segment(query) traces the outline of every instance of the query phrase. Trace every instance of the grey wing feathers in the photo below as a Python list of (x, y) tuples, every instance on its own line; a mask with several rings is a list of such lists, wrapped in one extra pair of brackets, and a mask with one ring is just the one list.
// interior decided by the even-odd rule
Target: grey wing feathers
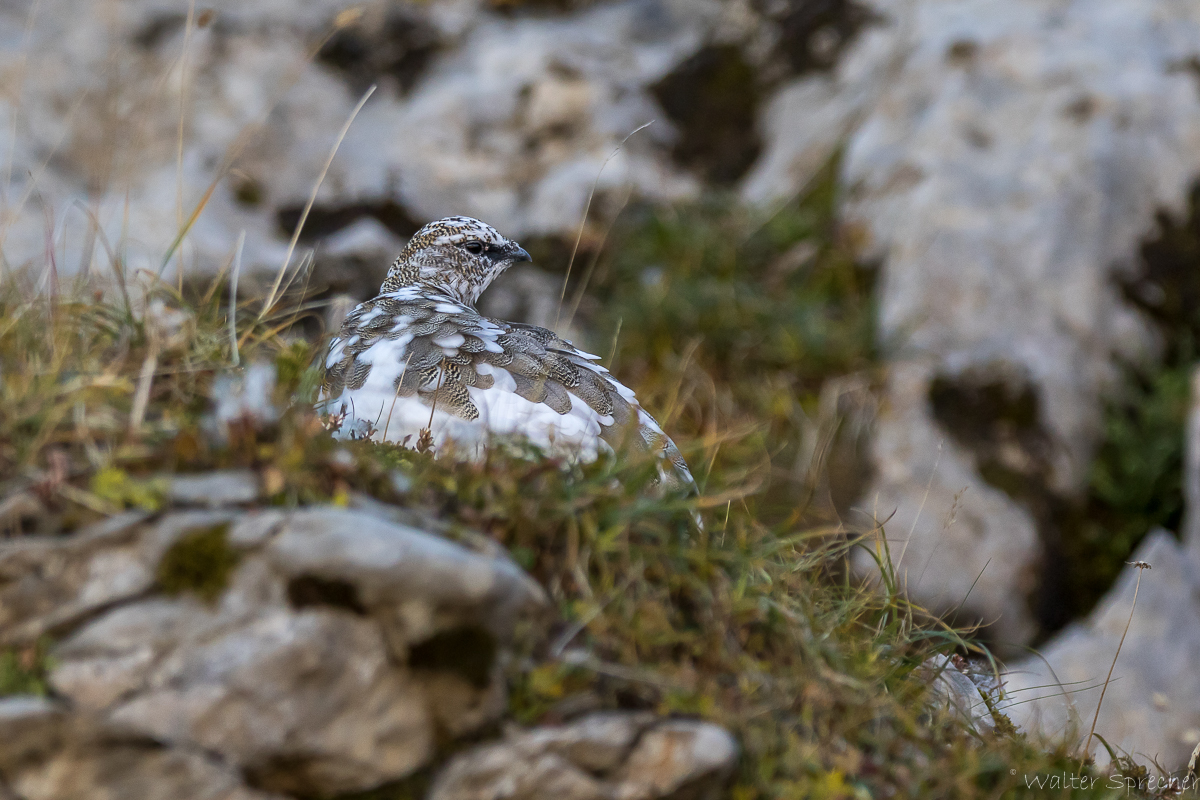
[[(325, 397), (338, 397), (344, 389), (361, 388), (373, 368), (396, 369), (393, 385), (399, 398), (416, 396), (424, 403), (467, 420), (476, 420), (481, 416), (467, 388), (493, 389), (495, 370), (505, 370), (511, 377), (517, 394), (533, 403), (542, 403), (563, 416), (573, 409), (572, 395), (587, 406), (600, 418), (601, 438), (614, 447), (629, 439), (651, 450), (659, 449), (672, 467), (673, 476), (664, 475), (664, 483), (695, 486), (677, 447), (652, 423), (646, 426), (629, 390), (624, 395), (613, 378), (589, 356), (549, 330), (535, 326), (486, 319), (472, 309), (447, 299), (395, 292), (361, 304), (348, 315), (338, 337), (331, 343), (324, 386)], [(376, 343), (397, 341), (396, 357), (401, 363), (384, 367), (358, 358)], [(632, 429), (641, 435), (628, 436)]]

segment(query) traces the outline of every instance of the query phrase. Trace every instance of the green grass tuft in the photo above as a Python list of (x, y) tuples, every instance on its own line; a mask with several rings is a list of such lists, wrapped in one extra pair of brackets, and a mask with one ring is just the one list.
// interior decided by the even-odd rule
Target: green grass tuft
[[(871, 386), (880, 367), (875, 325), (874, 268), (855, 259), (856, 232), (839, 224), (836, 215), (836, 164), (831, 164), (817, 179), (811, 192), (767, 217), (736, 204), (730, 197), (715, 197), (689, 206), (666, 208), (647, 207), (630, 210), (609, 239), (619, 243), (600, 263), (587, 291), (593, 306), (585, 312), (593, 332), (592, 351), (609, 356), (609, 365), (675, 433), (694, 443), (684, 451), (711, 496), (725, 491), (753, 505), (760, 517), (825, 523), (833, 519), (825, 497), (813, 497), (815, 473), (827, 467), (822, 458), (836, 454), (811, 445), (829, 435), (831, 446), (856, 443), (834, 436), (841, 416), (824, 414), (822, 391), (850, 375)], [(852, 461), (836, 480), (843, 496), (853, 497), (866, 478), (866, 465)]]

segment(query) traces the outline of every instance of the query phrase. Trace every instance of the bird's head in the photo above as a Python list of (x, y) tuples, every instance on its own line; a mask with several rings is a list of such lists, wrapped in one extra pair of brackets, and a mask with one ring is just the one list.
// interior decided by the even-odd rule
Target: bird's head
[(529, 254), (515, 242), (508, 240), (493, 227), (476, 219), (463, 216), (452, 216), (429, 223), (416, 232), (391, 267), (381, 289), (384, 294), (408, 285), (420, 285), (441, 291), (462, 302), (473, 305), (491, 282), (515, 263), (532, 260)]

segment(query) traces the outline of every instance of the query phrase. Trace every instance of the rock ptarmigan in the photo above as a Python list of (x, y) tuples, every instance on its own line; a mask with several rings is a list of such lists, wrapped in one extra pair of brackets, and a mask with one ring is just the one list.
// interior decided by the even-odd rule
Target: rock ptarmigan
[(661, 456), (660, 476), (667, 487), (692, 488), (695, 484), (679, 451), (633, 394), (591, 356), (545, 328), (486, 318), (473, 306), (491, 282), (515, 263), (532, 260), (526, 251), (490, 226), (470, 217), (454, 216), (435, 221), (418, 230), (391, 266), (378, 296), (353, 308), (329, 347), (319, 407), (338, 422), (338, 435), (412, 444), (424, 438), (437, 450), (447, 448), (458, 457), (481, 458), (493, 437), (523, 436), (546, 453), (589, 461), (628, 440)]

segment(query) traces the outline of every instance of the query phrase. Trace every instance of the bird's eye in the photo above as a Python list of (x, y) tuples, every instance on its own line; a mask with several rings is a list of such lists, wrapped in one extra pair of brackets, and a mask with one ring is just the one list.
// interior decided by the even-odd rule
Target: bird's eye
[(472, 254), (479, 254), (483, 252), (484, 247), (482, 243), (477, 241), (471, 241), (465, 244), (465, 249)]

